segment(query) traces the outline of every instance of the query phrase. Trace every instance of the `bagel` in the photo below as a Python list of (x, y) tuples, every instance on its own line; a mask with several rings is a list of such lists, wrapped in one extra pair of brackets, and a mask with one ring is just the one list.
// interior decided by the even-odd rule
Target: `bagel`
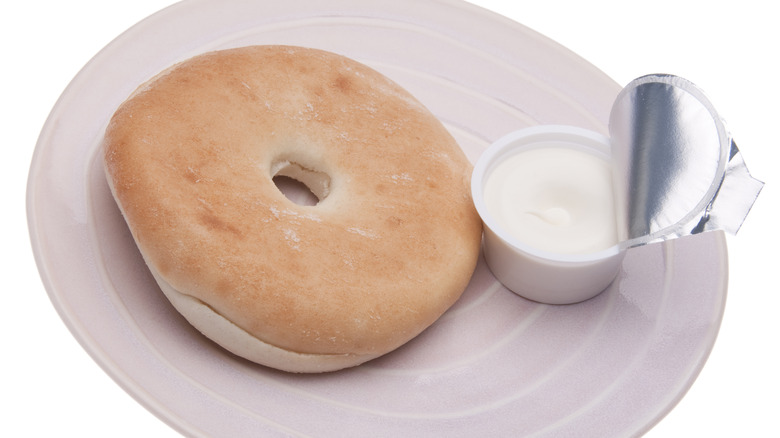
[[(354, 366), (392, 351), (412, 339), (438, 319), (463, 293), (475, 268), (481, 241), (481, 223), (469, 195), (471, 164), (442, 123), (408, 92), (375, 70), (346, 57), (321, 50), (287, 46), (251, 46), (205, 53), (174, 65), (136, 89), (112, 116), (104, 135), (103, 158), (108, 184), (145, 262), (168, 300), (195, 328), (232, 353), (260, 364), (290, 372), (326, 372)], [(303, 182), (317, 198), (316, 205), (301, 205), (288, 198), (273, 180), (281, 175)]]

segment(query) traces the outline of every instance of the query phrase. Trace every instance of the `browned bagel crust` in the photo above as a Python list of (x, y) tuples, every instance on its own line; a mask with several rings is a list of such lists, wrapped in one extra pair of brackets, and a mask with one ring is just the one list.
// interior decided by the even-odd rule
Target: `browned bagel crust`
[[(204, 54), (175, 65), (139, 88), (116, 112), (108, 125), (104, 142), (105, 166), (110, 186), (144, 258), (160, 280), (182, 294), (194, 298), (258, 340), (287, 351), (315, 355), (354, 355), (356, 364), (395, 349), (423, 331), (457, 300), (468, 283), (477, 262), (482, 227), (469, 195), (470, 163), (443, 125), (410, 94), (379, 73), (353, 60), (324, 51), (285, 46), (252, 46)], [(272, 182), (274, 174), (291, 174), (305, 181), (321, 199), (317, 206), (299, 206), (285, 197)]]

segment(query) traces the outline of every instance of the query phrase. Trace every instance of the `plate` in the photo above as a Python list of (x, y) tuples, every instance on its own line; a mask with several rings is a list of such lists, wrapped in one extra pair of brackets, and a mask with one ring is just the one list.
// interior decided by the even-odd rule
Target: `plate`
[(141, 83), (171, 64), (205, 51), (254, 44), (294, 44), (338, 52), (376, 68), (412, 92), (445, 123), (473, 163), (490, 142), (513, 130), (537, 124), (569, 124), (606, 133), (608, 113), (620, 87), (593, 66), (561, 46), (515, 22), (461, 1), (334, 1), (298, 0), (289, 2), (192, 0), (173, 5), (132, 27), (95, 56), (72, 81), (54, 107), (38, 141), (28, 180), (28, 221), (36, 262), (50, 298), (68, 328), (100, 366), (137, 401), (186, 436), (376, 436), (638, 436), (658, 422), (683, 397), (703, 366), (716, 339), (726, 300), (727, 255), (724, 235), (715, 232), (629, 250), (616, 283), (598, 297), (574, 306), (548, 306), (524, 300), (499, 285), (481, 260), (464, 295), (438, 322), (402, 348), (360, 367), (322, 375), (294, 375), (271, 370), (230, 355), (197, 333), (168, 304), (144, 265), (108, 189), (98, 158), (102, 133), (115, 108)]

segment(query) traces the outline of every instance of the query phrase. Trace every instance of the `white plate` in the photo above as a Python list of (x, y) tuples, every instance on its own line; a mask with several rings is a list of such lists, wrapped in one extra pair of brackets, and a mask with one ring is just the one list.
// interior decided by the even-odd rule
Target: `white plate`
[(726, 298), (727, 259), (724, 235), (713, 233), (631, 250), (613, 287), (593, 300), (575, 306), (553, 307), (528, 302), (499, 286), (481, 261), (465, 296), (428, 331), (397, 351), (358, 368), (324, 375), (291, 375), (263, 368), (232, 356), (199, 335), (167, 303), (147, 271), (108, 190), (96, 156), (104, 126), (118, 104), (140, 83), (172, 63), (204, 51), (250, 44), (279, 43), (316, 47), (341, 53), (377, 68), (411, 91), (445, 122), (473, 162), (490, 142), (509, 131), (540, 123), (570, 124), (605, 132), (608, 112), (619, 87), (597, 69), (560, 46), (513, 22), (460, 1), (333, 1), (299, 0), (286, 2), (201, 0), (179, 3), (144, 20), (107, 46), (72, 81), (51, 113), (36, 147), (28, 185), (28, 217), (33, 246), (41, 276), (56, 308), (77, 339), (110, 376), (148, 409), (185, 435), (231, 437), (288, 435), (389, 436), (626, 436), (642, 434), (663, 417), (685, 393), (702, 368), (717, 336)]

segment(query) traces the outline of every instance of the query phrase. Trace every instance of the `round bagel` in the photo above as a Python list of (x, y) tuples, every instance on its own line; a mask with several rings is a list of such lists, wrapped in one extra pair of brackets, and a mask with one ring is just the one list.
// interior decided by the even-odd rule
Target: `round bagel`
[[(235, 354), (264, 365), (292, 372), (330, 371), (359, 364), (398, 348), (428, 327), (456, 301), (467, 286), (477, 262), (482, 228), (468, 191), (471, 165), (445, 127), (420, 103), (394, 82), (363, 64), (329, 52), (290, 46), (253, 46), (206, 53), (177, 64), (138, 88), (117, 110), (107, 128), (104, 140), (104, 163), (109, 185), (146, 263), (170, 302), (198, 330)], [(273, 182), (280, 174), (303, 182), (320, 201), (315, 205), (299, 205), (287, 198)]]

